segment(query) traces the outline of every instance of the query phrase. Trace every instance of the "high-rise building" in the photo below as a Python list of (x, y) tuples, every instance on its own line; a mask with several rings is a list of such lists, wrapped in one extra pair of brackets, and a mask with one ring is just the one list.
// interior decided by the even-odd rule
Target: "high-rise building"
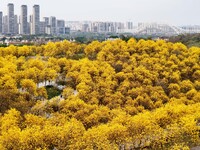
[(126, 29), (130, 29), (129, 30), (133, 29), (133, 22), (126, 22)]
[(31, 34), (35, 35), (40, 34), (40, 6), (38, 5), (34, 5), (33, 8), (32, 24), (32, 29), (31, 32), (32, 30)]
[(122, 32), (124, 32), (124, 23), (120, 22), (115, 22), (115, 24), (114, 25), (117, 33)]
[(14, 34), (14, 27), (15, 29), (14, 24), (14, 19), (15, 21), (14, 16), (14, 4), (10, 3), (6, 6), (8, 6), (8, 34)]
[(14, 34), (18, 34), (19, 33), (19, 29), (18, 16), (16, 15), (14, 15)]
[(89, 32), (90, 31), (89, 26), (89, 24), (85, 23), (82, 25), (82, 32)]
[(46, 26), (50, 25), (49, 24), (49, 17), (44, 17), (43, 20), (44, 21)]
[(65, 34), (65, 21), (63, 20), (57, 20), (57, 33), (60, 34)]
[(98, 32), (98, 22), (93, 22), (91, 26), (91, 31), (94, 32)]
[(33, 34), (33, 15), (30, 15), (29, 18), (29, 33), (32, 34)]
[(103, 32), (115, 32), (114, 26), (113, 22), (106, 22), (104, 23), (105, 25), (105, 31)]
[(42, 21), (40, 23), (40, 34), (45, 34), (45, 23), (46, 22)]
[(8, 32), (8, 16), (6, 15), (7, 16), (3, 16), (3, 34), (7, 34)]
[(50, 35), (51, 33), (51, 27), (52, 26), (48, 25), (45, 27), (45, 34), (46, 34)]
[(70, 34), (70, 28), (69, 27), (65, 27), (65, 33), (63, 34)]
[[(51, 34), (50, 31), (49, 18), (50, 17), (45, 17), (44, 16), (43, 21), (45, 24), (44, 23), (45, 29), (45, 34)], [(48, 30), (48, 28), (49, 28), (49, 29)]]
[(28, 34), (28, 29), (27, 14), (27, 5), (22, 5), (21, 8), (20, 24), (20, 34)]
[(3, 14), (4, 13), (0, 12), (0, 34), (4, 33), (3, 32)]
[(56, 34), (56, 17), (50, 17), (50, 22), (51, 30), (51, 34), (54, 35)]

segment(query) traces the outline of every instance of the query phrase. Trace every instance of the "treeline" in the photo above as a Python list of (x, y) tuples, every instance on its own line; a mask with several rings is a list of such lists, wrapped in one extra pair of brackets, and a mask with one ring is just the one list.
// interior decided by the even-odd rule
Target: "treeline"
[(174, 37), (170, 37), (169, 40), (171, 42), (180, 42), (184, 44), (189, 47), (195, 46), (200, 47), (200, 35), (199, 33), (197, 34), (189, 34), (179, 35)]
[[(74, 43), (66, 41), (53, 43), (51, 42), (45, 45), (37, 46), (25, 46), (21, 47), (11, 46), (4, 48), (0, 48), (0, 110), (2, 114), (0, 117), (0, 149), (101, 149), (118, 149), (123, 147), (137, 149), (178, 149), (183, 148), (187, 149), (200, 144), (199, 134), (200, 94), (200, 48), (196, 47), (188, 48), (184, 45), (180, 43), (173, 43), (162, 40), (155, 41), (149, 40), (139, 40), (131, 39), (126, 42), (121, 40), (99, 42), (95, 41), (87, 45)], [(47, 82), (53, 83), (57, 86), (62, 85), (64, 88), (61, 95), (48, 100), (47, 90), (45, 86)], [(39, 86), (42, 82), (44, 86)]]

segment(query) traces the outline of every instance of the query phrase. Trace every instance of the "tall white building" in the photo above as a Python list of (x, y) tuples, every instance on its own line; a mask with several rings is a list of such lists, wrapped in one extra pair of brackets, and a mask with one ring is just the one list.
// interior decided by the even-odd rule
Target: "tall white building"
[(19, 32), (19, 27), (18, 16), (16, 15), (14, 15), (14, 34), (18, 34)]
[(33, 8), (32, 23), (32, 27), (31, 34), (36, 35), (36, 34), (40, 34), (40, 6), (38, 5), (34, 5)]
[(133, 22), (126, 22), (126, 29), (131, 30), (133, 29)]
[(8, 34), (14, 34), (15, 30), (14, 23), (15, 23), (14, 12), (14, 4), (10, 3), (6, 6), (8, 6)]
[(43, 17), (43, 21), (44, 21), (46, 26), (50, 25), (49, 24), (49, 17)]
[(8, 16), (6, 15), (4, 16), (3, 17), (3, 34), (7, 34), (8, 32)]
[(57, 20), (57, 34), (65, 34), (65, 21), (63, 20)]
[(28, 34), (28, 28), (27, 15), (28, 15), (27, 10), (27, 5), (22, 5), (21, 8), (20, 24), (20, 34)]
[(40, 24), (40, 34), (45, 34), (45, 30), (46, 26), (44, 21), (41, 21)]
[(43, 17), (43, 19), (45, 30), (45, 34), (51, 34), (50, 29), (49, 21), (49, 17)]
[(30, 34), (33, 34), (33, 15), (30, 15), (29, 18), (29, 30)]
[(0, 34), (4, 33), (3, 32), (3, 14), (4, 13), (0, 12)]
[(54, 35), (56, 34), (56, 27), (57, 25), (56, 24), (57, 20), (56, 22), (56, 17), (50, 17), (50, 22), (51, 30), (51, 34)]

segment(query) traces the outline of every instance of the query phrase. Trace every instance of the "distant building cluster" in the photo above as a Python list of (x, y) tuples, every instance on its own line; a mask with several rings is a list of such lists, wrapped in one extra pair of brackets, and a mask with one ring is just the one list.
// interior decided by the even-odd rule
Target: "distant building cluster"
[(133, 25), (133, 22), (129, 21), (125, 23), (123, 22), (103, 22), (95, 21), (97, 22), (91, 21), (66, 21), (61, 19), (57, 19), (57, 18), (53, 16), (49, 17), (43, 17), (41, 20), (40, 11), (40, 5), (34, 5), (32, 9), (32, 14), (28, 16), (28, 10), (27, 5), (22, 5), (19, 16), (15, 14), (14, 7), (14, 3), (9, 3), (7, 6), (7, 13), (3, 15), (3, 12), (0, 12), (0, 35), (45, 35), (43, 34), (52, 35), (67, 35), (71, 32), (81, 32), (104, 33), (131, 33), (137, 35), (164, 35), (169, 36), (188, 33), (200, 33), (200, 26), (196, 25), (197, 26), (185, 26), (179, 27), (166, 24), (152, 23), (140, 23), (136, 26)]
[(188, 33), (200, 33), (200, 27), (199, 25), (189, 26), (175, 26), (167, 24), (161, 23), (146, 23), (142, 22), (137, 24), (139, 25), (135, 26), (134, 27), (133, 22), (128, 22), (124, 23), (120, 22), (103, 22), (81, 21), (83, 22), (77, 21), (67, 21), (66, 24), (71, 30), (72, 31), (92, 32), (103, 33), (132, 33), (136, 35), (155, 35), (170, 36)]
[(41, 34), (56, 35), (60, 35), (69, 34), (71, 29), (73, 31), (90, 32), (107, 33), (111, 32), (114, 33), (123, 31), (127, 28), (128, 29), (133, 29), (133, 24), (132, 22), (128, 22), (125, 24), (121, 22), (93, 22), (87, 21), (89, 22), (70, 21), (60, 20), (53, 16), (49, 17), (43, 17), (43, 19), (41, 19), (40, 14), (40, 6), (38, 5), (34, 5), (32, 9), (32, 14), (28, 16), (28, 9), (27, 5), (22, 5), (21, 7), (20, 14), (19, 16), (15, 14), (14, 8), (14, 4), (10, 2), (7, 6), (7, 14), (4, 15), (3, 12), (0, 12), (0, 34), (9, 35), (37, 35)]
[(72, 31), (76, 31), (89, 32), (106, 33), (118, 33), (124, 31), (126, 29), (131, 29), (129, 30), (133, 29), (133, 23), (131, 22), (126, 22), (126, 24), (122, 22), (100, 22), (84, 21), (67, 21), (66, 24)]
[(41, 22), (40, 13), (40, 6), (38, 5), (34, 5), (32, 9), (33, 10), (31, 15), (28, 15), (28, 9), (27, 5), (22, 5), (21, 8), (20, 14), (19, 16), (15, 14), (14, 9), (14, 4), (10, 3), (7, 6), (7, 13), (5, 16), (2, 11), (1, 13), (0, 11), (0, 34), (11, 35), (19, 35), (17, 34), (24, 35), (32, 35), (47, 34), (58, 35), (69, 34), (70, 30), (69, 28), (65, 26), (65, 21), (63, 20), (59, 20), (55, 17), (44, 17), (42, 21)]
[[(27, 5), (22, 5), (21, 8), (20, 14), (19, 16), (15, 14), (14, 9), (14, 4), (10, 2), (7, 6), (7, 14), (4, 15), (3, 12), (0, 12), (0, 34), (9, 35), (37, 35), (41, 34), (56, 35), (60, 35), (69, 34), (70, 32), (70, 26), (74, 31), (91, 32), (118, 32), (123, 31), (125, 27), (124, 23), (116, 22), (86, 22), (88, 23), (82, 22), (65, 22), (65, 20), (60, 20), (53, 16), (49, 17), (43, 17), (42, 21), (41, 22), (40, 11), (40, 6), (38, 5), (34, 5), (32, 9), (32, 14), (28, 16), (28, 9)], [(132, 29), (133, 25), (132, 23), (128, 23), (128, 28)]]

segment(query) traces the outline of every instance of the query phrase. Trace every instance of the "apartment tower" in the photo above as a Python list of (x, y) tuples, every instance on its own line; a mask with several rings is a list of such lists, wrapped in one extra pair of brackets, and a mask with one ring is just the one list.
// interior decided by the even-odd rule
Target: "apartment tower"
[(28, 34), (28, 28), (27, 15), (28, 15), (27, 10), (27, 5), (22, 5), (21, 8), (20, 24), (20, 34)]
[(0, 34), (4, 33), (3, 32), (3, 14), (4, 13), (0, 12)]
[(35, 34), (40, 34), (40, 6), (38, 5), (34, 5), (33, 8), (32, 23), (32, 31), (31, 29), (32, 33), (30, 34), (37, 35)]
[(15, 23), (14, 9), (14, 4), (10, 3), (7, 5), (8, 9), (8, 34), (14, 34), (15, 30), (14, 21)]

